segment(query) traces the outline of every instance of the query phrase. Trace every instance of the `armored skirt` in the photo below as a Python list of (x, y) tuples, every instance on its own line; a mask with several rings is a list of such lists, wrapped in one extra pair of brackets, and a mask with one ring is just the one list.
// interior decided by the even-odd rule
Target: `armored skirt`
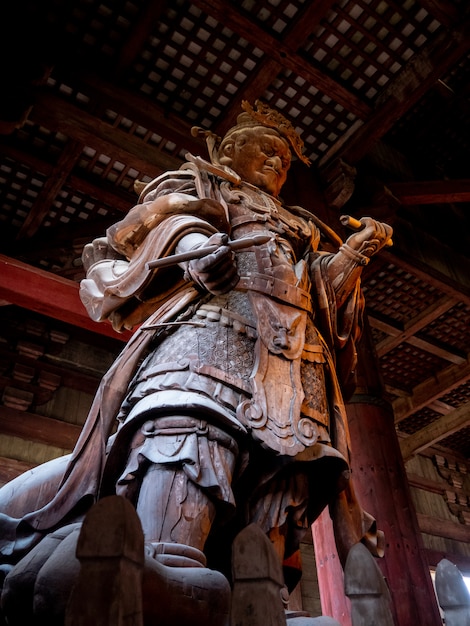
[[(294, 551), (301, 536), (333, 495), (343, 489), (348, 479), (347, 440), (342, 401), (331, 350), (316, 325), (323, 314), (316, 315), (317, 295), (328, 297), (313, 285), (319, 280), (330, 255), (319, 253), (320, 231), (311, 221), (284, 208), (278, 201), (248, 184), (237, 188), (211, 180), (209, 193), (207, 179), (204, 194), (216, 199), (225, 213), (229, 237), (238, 240), (254, 233), (269, 234), (269, 242), (237, 252), (239, 283), (230, 293), (216, 296), (202, 292), (168, 322), (144, 323), (140, 332), (153, 333), (144, 357), (130, 383), (118, 416), (120, 425), (110, 447), (111, 468), (119, 468), (119, 475), (106, 476), (105, 484), (138, 504), (142, 485), (149, 471), (183, 472), (186, 480), (205, 492), (216, 505), (218, 523), (232, 516), (236, 508), (244, 523), (256, 522), (267, 532), (278, 527), (288, 527), (287, 552)], [(201, 182), (191, 181), (187, 171), (183, 177), (176, 173), (157, 182), (143, 198), (149, 204), (163, 194), (184, 192), (193, 197), (201, 196)], [(129, 217), (123, 225), (108, 233), (117, 243), (117, 249), (129, 246)], [(167, 215), (160, 225), (162, 230), (182, 215)], [(181, 488), (179, 511), (187, 499), (186, 488)], [(187, 218), (200, 228), (201, 214)], [(353, 332), (345, 341), (354, 341)]]

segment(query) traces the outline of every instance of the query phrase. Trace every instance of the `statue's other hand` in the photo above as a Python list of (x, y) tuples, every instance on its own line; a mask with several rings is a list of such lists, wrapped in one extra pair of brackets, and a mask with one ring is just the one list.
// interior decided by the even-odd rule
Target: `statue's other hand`
[(348, 238), (346, 243), (353, 249), (369, 257), (376, 253), (386, 245), (390, 245), (393, 229), (387, 224), (375, 220), (369, 217), (364, 217), (359, 221), (363, 224), (362, 228)]
[(226, 293), (235, 287), (239, 279), (234, 252), (227, 246), (228, 236), (222, 233), (216, 233), (207, 240), (203, 247), (217, 245), (217, 250), (201, 258), (190, 261), (187, 267), (187, 273), (192, 280), (209, 292), (215, 295)]
[(85, 245), (82, 254), (82, 260), (85, 271), (88, 271), (91, 266), (100, 261), (111, 259), (121, 259), (124, 257), (115, 250), (109, 245), (107, 237), (100, 237)]

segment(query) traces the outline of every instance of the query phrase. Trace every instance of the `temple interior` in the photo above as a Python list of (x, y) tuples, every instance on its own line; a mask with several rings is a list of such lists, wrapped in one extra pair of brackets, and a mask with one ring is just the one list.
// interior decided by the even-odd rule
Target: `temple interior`
[[(85, 275), (81, 259), (83, 247), (124, 216), (137, 200), (135, 181), (146, 182), (181, 165), (187, 153), (208, 158), (204, 140), (190, 133), (194, 125), (221, 135), (234, 124), (243, 101), (261, 100), (284, 114), (299, 132), (310, 167), (294, 159), (282, 196), (287, 204), (302, 205), (346, 238), (340, 216), (370, 216), (393, 226), (393, 246), (384, 249), (364, 270), (362, 280), (366, 303), (366, 346), (362, 349), (356, 396), (375, 395), (393, 414), (389, 449), (381, 462), (402, 467), (406, 479), (397, 491), (375, 493), (377, 523), (388, 526), (384, 500), (402, 509), (412, 505), (420, 555), (431, 572), (444, 557), (470, 577), (470, 14), (467, 0), (171, 0), (78, 0), (74, 3), (20, 0), (2, 7), (0, 136), (0, 485), (26, 471), (72, 450), (100, 380), (130, 335), (91, 321), (78, 300), (78, 285)], [(321, 611), (312, 538), (307, 535), (302, 546), (305, 573), (296, 593), (296, 604), (317, 615)], [(381, 433), (368, 440), (358, 436), (353, 448), (358, 464), (368, 464), (367, 449)], [(394, 576), (397, 566), (389, 566), (387, 579)], [(397, 611), (396, 624), (407, 626)]]

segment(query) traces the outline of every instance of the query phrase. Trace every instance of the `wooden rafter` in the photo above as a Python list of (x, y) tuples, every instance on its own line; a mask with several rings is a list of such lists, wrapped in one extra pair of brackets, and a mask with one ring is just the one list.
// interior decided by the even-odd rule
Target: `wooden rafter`
[[(155, 102), (144, 96), (123, 87), (112, 80), (105, 80), (101, 77), (91, 72), (75, 72), (66, 75), (67, 83), (83, 91), (103, 108), (112, 110), (131, 119), (134, 123), (148, 129), (164, 138), (189, 151), (199, 154), (204, 146), (204, 142), (197, 138), (192, 137), (191, 132), (192, 125), (165, 110)], [(175, 159), (171, 160), (171, 155), (162, 151), (156, 146), (152, 146), (151, 150), (156, 152), (157, 163), (170, 157), (167, 167), (163, 164), (166, 169), (175, 167)], [(145, 145), (141, 139), (135, 139)]]
[(407, 343), (424, 351), (426, 351), (440, 358), (455, 364), (460, 365), (467, 363), (467, 357), (463, 355), (428, 340), (423, 339), (415, 335), (413, 335), (407, 339)]
[(406, 438), (400, 441), (400, 447), (404, 461), (406, 461), (414, 455), (446, 438), (450, 435), (470, 425), (470, 402), (467, 402), (451, 412), (428, 425)]
[[(446, 295), (423, 311), (409, 322), (403, 325), (403, 328), (398, 328), (396, 324), (386, 323), (377, 319), (373, 315), (369, 315), (370, 325), (391, 335), (376, 345), (377, 355), (380, 357), (389, 352), (405, 341), (413, 343), (413, 336), (422, 329), (454, 306), (458, 301), (447, 296)], [(459, 356), (448, 350), (449, 357), (443, 357), (453, 362), (456, 357), (460, 363), (464, 360)], [(428, 352), (433, 351), (431, 347)]]
[(167, 6), (166, 0), (154, 0), (145, 4), (143, 9), (135, 21), (128, 37), (120, 51), (119, 58), (115, 68), (115, 72), (118, 76), (126, 71), (130, 66), (142, 48), (143, 43), (154, 29), (159, 17)]
[(79, 435), (81, 430), (80, 426), (62, 421), (22, 411), (15, 410), (4, 406), (0, 406), (0, 432), (4, 435), (10, 435), (24, 439), (64, 449), (68, 451), (72, 450)]
[[(468, 258), (457, 253), (448, 246), (444, 246), (434, 238), (427, 236), (414, 228), (413, 232), (414, 240), (417, 245), (413, 248), (409, 245), (397, 245), (389, 250), (384, 248), (381, 252), (382, 260), (391, 263), (415, 276), (427, 284), (446, 294), (451, 298), (464, 303), (470, 306), (470, 280), (467, 271), (469, 264)], [(435, 260), (443, 258), (448, 262), (435, 266)], [(410, 234), (402, 231), (400, 233), (402, 240)], [(447, 272), (450, 265), (453, 269), (454, 275)], [(434, 258), (430, 255), (434, 249)], [(458, 273), (457, 279), (454, 273)]]
[(416, 104), (419, 100), (453, 64), (466, 54), (470, 48), (470, 24), (468, 19), (454, 26), (452, 30), (443, 32), (419, 52), (387, 87), (382, 94), (373, 113), (369, 116), (367, 120), (348, 137), (345, 142), (343, 137), (331, 147), (321, 161), (321, 165), (325, 166), (333, 159), (340, 158), (351, 164), (355, 164), (363, 158), (371, 149), (390, 129), (397, 119), (401, 117)]
[(126, 163), (127, 166), (154, 177), (169, 169), (175, 169), (181, 162), (170, 155), (164, 154), (157, 149), (143, 142), (139, 139), (103, 121), (60, 98), (49, 93), (38, 93), (35, 105), (29, 117), (32, 121), (53, 131), (62, 133), (71, 139), (82, 143), (99, 151), (104, 151), (111, 158)]
[(416, 386), (411, 393), (404, 397), (399, 397), (393, 403), (395, 422), (398, 423), (413, 413), (418, 411), (457, 387), (463, 384), (470, 379), (470, 354), (469, 354), (465, 365), (451, 365)]
[[(138, 195), (122, 189), (105, 180), (98, 179), (94, 182), (92, 176), (85, 178), (84, 172), (79, 173), (70, 173), (66, 178), (70, 187), (78, 192), (82, 193), (93, 199), (99, 200), (101, 204), (108, 205), (119, 211), (126, 212), (134, 205)], [(25, 165), (49, 179), (60, 173), (60, 169), (43, 159), (39, 159), (29, 152), (12, 146), (8, 141), (0, 140), (2, 151), (5, 156)]]
[(450, 406), (446, 403), (439, 400), (436, 400), (432, 402), (427, 406), (433, 411), (442, 415), (446, 415), (453, 411), (455, 407)]
[(393, 183), (388, 186), (393, 195), (398, 198), (401, 203), (405, 205), (433, 204), (446, 203), (470, 202), (470, 180), (445, 180), (441, 181), (424, 181)]
[[(283, 65), (279, 60), (272, 58), (266, 58), (261, 61), (257, 68), (250, 76), (242, 94), (236, 94), (226, 114), (219, 130), (228, 128), (235, 123), (237, 116), (240, 112), (242, 99), (252, 103), (263, 94), (282, 69)], [(335, 0), (321, 0), (310, 3), (296, 16), (296, 20), (282, 40), (283, 45), (296, 51), (306, 38), (313, 30), (335, 2)]]
[(220, 0), (197, 0), (193, 2), (202, 10), (260, 49), (269, 57), (275, 60), (282, 66), (298, 74), (346, 109), (362, 119), (366, 119), (370, 112), (370, 107), (355, 95), (325, 74), (313, 66), (288, 45), (272, 36), (240, 13), (234, 6)]
[(79, 297), (79, 285), (71, 281), (45, 271), (29, 266), (14, 259), (0, 255), (0, 299), (79, 327), (125, 341), (131, 337), (129, 333), (116, 333), (108, 323), (96, 323), (89, 318)]
[(56, 166), (52, 171), (26, 218), (18, 235), (19, 239), (32, 236), (35, 234), (48, 214), (58, 193), (62, 188), (66, 182), (82, 151), (83, 147), (81, 143), (73, 141), (69, 141), (63, 150), (59, 158)]

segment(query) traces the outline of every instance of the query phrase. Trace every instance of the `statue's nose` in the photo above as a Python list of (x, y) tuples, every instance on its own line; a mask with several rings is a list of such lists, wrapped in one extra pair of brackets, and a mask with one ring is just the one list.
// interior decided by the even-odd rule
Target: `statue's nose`
[(287, 329), (279, 329), (276, 334), (274, 338), (273, 343), (277, 348), (284, 349), (288, 349), (290, 345), (290, 344), (286, 330)]
[(280, 172), (282, 169), (282, 161), (280, 157), (276, 155), (270, 157), (266, 160), (266, 164), (273, 168), (277, 171)]

